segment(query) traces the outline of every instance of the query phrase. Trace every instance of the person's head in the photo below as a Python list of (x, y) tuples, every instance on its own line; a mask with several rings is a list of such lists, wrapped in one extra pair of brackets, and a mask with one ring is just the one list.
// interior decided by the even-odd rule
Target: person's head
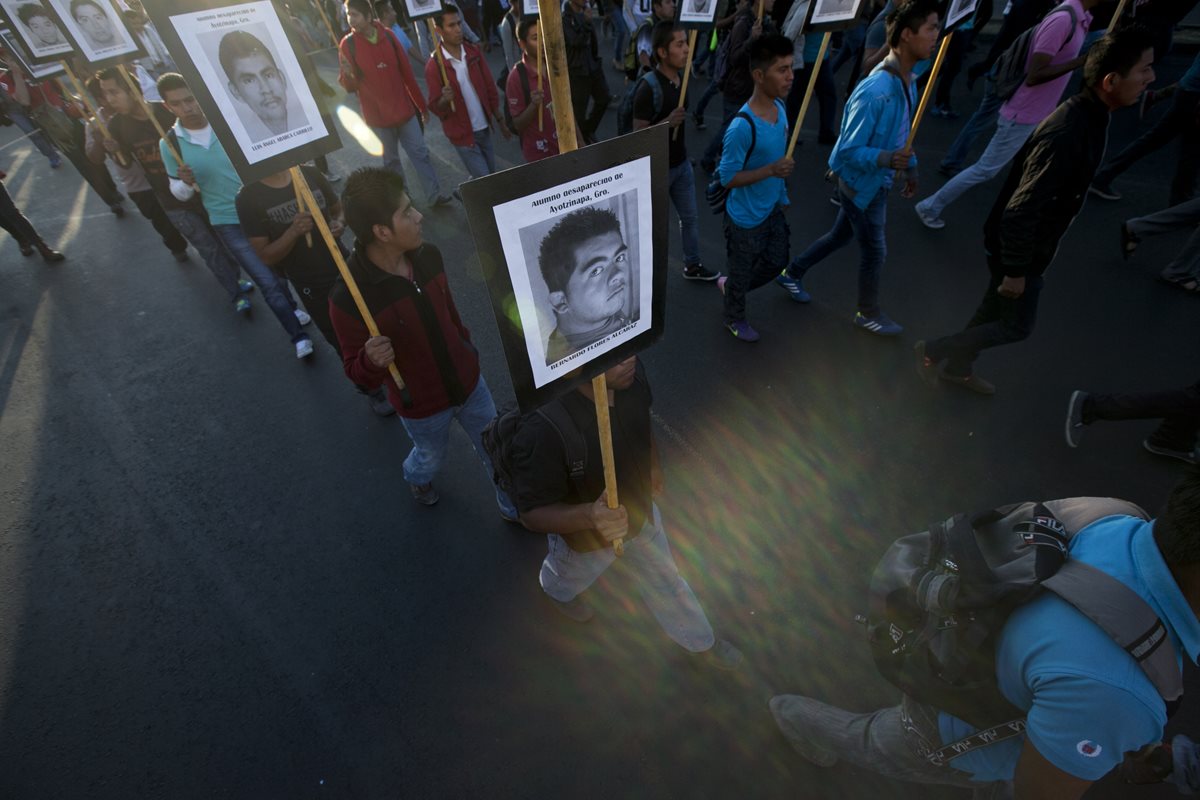
[(389, 0), (377, 0), (374, 6), (377, 17), (384, 26), (390, 29), (397, 21), (397, 13)]
[(629, 255), (617, 216), (610, 210), (594, 207), (587, 207), (567, 214), (553, 226), (540, 245), (539, 268), (550, 292), (549, 299), (561, 323), (565, 317), (578, 328), (594, 327), (624, 310), (627, 298)]
[(652, 13), (655, 19), (659, 21), (670, 20), (674, 19), (676, 7), (676, 0), (652, 0)]
[(461, 45), (464, 39), (462, 28), (460, 11), (456, 6), (444, 3), (434, 17), (437, 30), (440, 37), (446, 44), (455, 47)]
[(64, 43), (59, 30), (49, 11), (39, 3), (26, 3), (17, 8), (18, 19), (27, 27), (40, 44), (48, 46)]
[(139, 95), (135, 96), (131, 92), (129, 84), (125, 82), (116, 67), (110, 67), (98, 73), (99, 92), (98, 96), (111, 111), (117, 114), (131, 114), (138, 106), (138, 96), (140, 96), (140, 87), (135, 79), (132, 83)]
[(538, 23), (539, 18), (535, 16), (525, 16), (520, 19), (517, 26), (517, 35), (522, 51), (532, 58), (536, 58), (537, 51), (540, 46), (540, 31)]
[(886, 33), (888, 45), (891, 50), (902, 55), (906, 55), (915, 62), (929, 58), (937, 42), (940, 29), (938, 0), (904, 0), (893, 8), (886, 18)]
[(589, 0), (569, 0), (571, 7), (577, 12), (582, 13), (585, 8), (589, 3)]
[(167, 109), (177, 116), (184, 127), (190, 129), (199, 129), (207, 125), (207, 120), (200, 106), (183, 76), (178, 73), (170, 72), (161, 76), (156, 83), (156, 87)]
[(1177, 577), (1179, 572), (1186, 569), (1194, 573), (1200, 573), (1200, 467), (1194, 467), (1186, 472), (1183, 478), (1172, 488), (1164, 508), (1155, 520), (1153, 530), (1155, 541), (1167, 565)]
[(88, 38), (94, 43), (104, 45), (112, 43), (115, 37), (111, 22), (98, 0), (71, 0), (70, 11), (72, 16)]
[(218, 49), (218, 58), (228, 80), (227, 86), (230, 94), (248, 106), (274, 132), (279, 133), (287, 124), (286, 78), (277, 67), (274, 57), (263, 42), (253, 35), (242, 31), (233, 31), (223, 36)]
[(748, 51), (751, 75), (757, 89), (771, 99), (782, 99), (787, 97), (793, 81), (793, 42), (782, 34), (772, 33), (758, 36), (749, 43)]
[(422, 245), (421, 225), (423, 217), (413, 206), (406, 189), (404, 178), (393, 171), (381, 168), (363, 168), (355, 171), (346, 181), (341, 200), (346, 225), (353, 231), (359, 245), (382, 247), (393, 253), (409, 252)]
[(345, 6), (348, 23), (353, 31), (365, 35), (370, 29), (372, 25), (372, 8), (370, 0), (345, 0)]
[(1137, 26), (1121, 28), (1103, 37), (1093, 45), (1088, 53), (1083, 72), (1084, 85), (1091, 89), (1111, 110), (1134, 104), (1143, 92), (1155, 78), (1153, 67), (1153, 36), (1145, 29)]
[(131, 9), (127, 9), (122, 12), (122, 17), (131, 30), (140, 34), (145, 28), (145, 18), (135, 11)]
[(687, 66), (688, 52), (687, 34), (684, 29), (673, 21), (663, 21), (655, 24), (652, 30), (652, 49), (656, 63), (678, 71), (683, 69)]

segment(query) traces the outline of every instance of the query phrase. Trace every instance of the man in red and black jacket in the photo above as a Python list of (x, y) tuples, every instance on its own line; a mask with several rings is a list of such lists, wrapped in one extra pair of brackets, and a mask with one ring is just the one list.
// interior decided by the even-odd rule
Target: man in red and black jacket
[(478, 47), (464, 41), (460, 12), (455, 5), (444, 4), (435, 19), (447, 80), (442, 81), (442, 67), (436, 53), (428, 59), (425, 69), (426, 84), (429, 90), (428, 107), (442, 122), (444, 132), (454, 146), (472, 178), (478, 178), (493, 173), (496, 167), (491, 131), (493, 121), (506, 140), (512, 135), (502, 117), (496, 83)]
[(424, 138), (423, 127), (427, 117), (426, 104), (406, 54), (394, 34), (372, 18), (371, 0), (346, 0), (345, 7), (351, 30), (339, 44), (339, 82), (346, 91), (358, 94), (363, 118), (382, 142), (384, 167), (404, 176), (398, 148), (402, 145), (415, 166), (429, 202), (435, 206), (446, 204), (453, 199), (451, 193), (443, 193)]
[[(444, 456), (450, 424), (456, 419), (468, 435), (491, 480), (492, 466), (481, 444), (481, 433), (497, 412), (479, 365), (478, 353), (456, 309), (438, 248), (422, 241), (421, 215), (412, 205), (402, 178), (389, 170), (371, 168), (358, 170), (348, 179), (341, 199), (346, 222), (357, 238), (348, 265), (381, 334), (371, 337), (344, 282), (339, 282), (330, 295), (330, 315), (341, 349), (345, 372), (354, 384), (371, 388), (387, 384), (390, 399), (414, 445), (403, 464), (403, 473), (417, 502), (431, 506), (439, 499), (432, 483)], [(508, 497), (497, 489), (497, 499), (503, 518), (516, 522), (517, 511)], [(394, 362), (406, 386), (402, 392), (389, 376), (388, 365)]]

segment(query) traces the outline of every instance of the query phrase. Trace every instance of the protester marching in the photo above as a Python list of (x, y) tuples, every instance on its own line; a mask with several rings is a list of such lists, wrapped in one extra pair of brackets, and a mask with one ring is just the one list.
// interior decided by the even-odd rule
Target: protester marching
[[(765, 726), (806, 777), (797, 796), (868, 796), (827, 789), (823, 770), (840, 763), (896, 783), (949, 786), (980, 798), (1078, 798), (1102, 780), (1200, 790), (1200, 733), (1171, 722), (1200, 654), (1200, 385), (1169, 365), (1195, 356), (1194, 325), (1146, 336), (1146, 364), (1116, 366), (1095, 331), (1067, 330), (1065, 306), (1136, 293), (1171, 313), (1200, 294), (1200, 210), (1193, 195), (1200, 150), (1200, 56), (1170, 50), (1185, 13), (1154, 0), (1014, 0), (1006, 10), (988, 0), (623, 0), (619, 1), (289, 0), (0, 0), (0, 123), (0, 224), (25, 260), (5, 259), (0, 271), (36, 270), (59, 285), (93, 279), (93, 247), (115, 235), (135, 268), (167, 261), (195, 304), (278, 348), (278, 322), (307, 381), (359, 394), (357, 420), (392, 488), (388, 514), (430, 530), (470, 514), (472, 536), (502, 538), (514, 584), (537, 596), (556, 647), (593, 658), (638, 637), (633, 663), (670, 658), (670, 642), (617, 625), (638, 611), (678, 647), (666, 685), (687, 665), (749, 699), (739, 724)], [(711, 570), (758, 587), (776, 567), (726, 554), (758, 536), (792, 538), (772, 553), (779, 564), (810, 559), (857, 581), (864, 611), (844, 614), (861, 656), (900, 700), (866, 713), (841, 708), (861, 687), (840, 686), (836, 668), (816, 684), (768, 665), (780, 652), (730, 607), (741, 588), (714, 585)], [(996, 426), (997, 415), (1064, 415), (1067, 449), (1022, 452), (1016, 437), (1060, 437), (1027, 423), (987, 463), (1016, 475), (1025, 459), (1071, 458), (1105, 440), (1167, 500), (1161, 511), (1063, 486), (1026, 485), (1025, 498), (996, 496), (984, 510), (957, 507), (952, 487), (993, 476), (950, 475), (947, 461), (976, 447), (960, 425)], [(904, 525), (867, 532), (854, 507), (901, 490), (842, 477), (892, 474), (898, 463), (927, 504), (962, 512), (901, 539)], [(501, 602), (460, 545), (431, 538), (422, 547), (445, 548), (447, 607)], [(858, 428), (876, 410), (902, 429), (901, 398), (935, 402), (939, 425), (895, 433), (907, 446), (892, 454)], [(698, 407), (724, 383), (740, 400), (692, 442), (657, 397), (681, 395)], [(346, 468), (331, 454), (243, 453), (255, 469)], [(825, 532), (770, 530), (782, 505), (820, 505)], [(1085, 388), (1062, 394), (1042, 347), (1069, 348)], [(650, 354), (676, 343), (706, 369), (699, 387)], [(262, 414), (288, 415), (306, 389), (263, 382)], [(758, 436), (735, 468), (704, 458), (743, 427)], [(1093, 230), (1111, 244), (1083, 287), (1074, 266)], [(745, 606), (822, 593), (823, 575), (806, 586), (764, 589)], [(52, 180), (78, 194), (56, 217), (34, 195)], [(771, 396), (794, 362), (806, 365), (801, 395)], [(808, 451), (822, 436), (856, 446), (818, 464)], [(835, 369), (883, 371), (894, 390)], [(797, 628), (827, 607), (787, 610)], [(1122, 425), (1147, 428), (1140, 457)], [(810, 406), (833, 403), (843, 417), (817, 419)], [(1164, 179), (1161, 149), (1180, 143)], [(986, 283), (969, 316), (962, 297)], [(547, 674), (562, 652), (536, 654)], [(276, 322), (253, 321), (260, 300)], [(238, 367), (256, 371), (248, 345)], [(805, 660), (822, 661), (817, 636)]]

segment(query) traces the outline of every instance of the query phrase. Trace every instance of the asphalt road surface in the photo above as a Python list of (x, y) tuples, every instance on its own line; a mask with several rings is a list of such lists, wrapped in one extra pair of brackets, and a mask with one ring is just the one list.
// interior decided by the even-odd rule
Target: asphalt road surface
[[(851, 327), (858, 253), (851, 245), (810, 274), (811, 306), (797, 306), (774, 285), (750, 295), (750, 318), (764, 338), (749, 346), (724, 331), (717, 289), (682, 281), (674, 231), (665, 339), (645, 354), (669, 488), (661, 504), (678, 563), (719, 631), (747, 654), (742, 674), (719, 673), (675, 647), (655, 625), (627, 572), (613, 568), (589, 593), (598, 617), (577, 627), (548, 608), (536, 580), (545, 540), (499, 520), (488, 482), (459, 430), (454, 433), (436, 508), (415, 506), (400, 473), (409, 444), (398, 420), (373, 417), (325, 344), (303, 364), (257, 294), (252, 319), (237, 316), (200, 261), (178, 266), (136, 212), (116, 220), (66, 165), (56, 172), (24, 141), (0, 151), (12, 194), (43, 233), (69, 255), (57, 266), (22, 258), (10, 237), (0, 241), (0, 798), (384, 798), (388, 797), (953, 798), (962, 792), (897, 784), (848, 766), (818, 769), (798, 759), (775, 730), (765, 703), (771, 692), (800, 692), (863, 711), (894, 702), (897, 693), (876, 676), (854, 615), (865, 608), (868, 572), (889, 540), (952, 514), (1014, 501), (1086, 494), (1120, 496), (1156, 509), (1183, 468), (1141, 450), (1149, 422), (1092, 427), (1079, 451), (1064, 446), (1061, 419), (1071, 389), (1130, 390), (1177, 386), (1196, 380), (1200, 301), (1156, 282), (1156, 272), (1183, 243), (1183, 234), (1147, 241), (1129, 264), (1118, 255), (1118, 221), (1165, 206), (1174, 149), (1157, 152), (1117, 181), (1125, 201), (1087, 204), (1050, 271), (1033, 339), (984, 354), (978, 370), (1000, 387), (993, 399), (924, 386), (912, 371), (914, 340), (957, 330), (971, 314), (985, 281), (980, 228), (1000, 181), (977, 188), (948, 210), (943, 232), (923, 229), (907, 201), (893, 195), (882, 303), (907, 330), (899, 340), (878, 340)], [(486, 377), (501, 404), (513, 396), (462, 208), (429, 211), (424, 235), (443, 250), (458, 305), (480, 348)], [(827, 229), (835, 214), (821, 177), (828, 150), (815, 144), (814, 107), (790, 186), (793, 254)], [(928, 118), (915, 148), (926, 165), (921, 197), (942, 183), (935, 166), (959, 124)], [(462, 180), (462, 167), (435, 121), (427, 132), (440, 174)], [(709, 267), (724, 268), (721, 228), (702, 206), (702, 250)], [(332, 160), (340, 174), (376, 161), (348, 140)], [(1134, 793), (1109, 780), (1089, 797), (1172, 797), (1173, 789)], [(1135, 135), (1136, 113), (1124, 110), (1111, 127), (1114, 147)], [(1198, 733), (1194, 705), (1179, 714), (1171, 729)], [(706, 133), (687, 132), (695, 155), (716, 126), (717, 101)], [(1159, 70), (1169, 81), (1191, 56), (1175, 55)], [(520, 158), (514, 141), (498, 146), (506, 167)], [(975, 105), (959, 81), (958, 109)], [(613, 133), (615, 104), (601, 133)]]

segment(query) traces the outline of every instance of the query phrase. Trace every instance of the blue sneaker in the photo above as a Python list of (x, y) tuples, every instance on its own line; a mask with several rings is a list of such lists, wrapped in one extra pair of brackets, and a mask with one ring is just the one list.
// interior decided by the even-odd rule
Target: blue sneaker
[(238, 313), (246, 313), (250, 311), (251, 307), (250, 301), (243, 297), (237, 299), (234, 304), (234, 310)]
[(803, 287), (800, 279), (790, 277), (786, 269), (776, 277), (775, 282), (786, 290), (792, 299), (798, 303), (807, 303), (811, 302), (811, 296)]
[(238, 290), (244, 294), (249, 293), (254, 291), (255, 285), (252, 281), (245, 279), (238, 279)]
[(881, 336), (896, 336), (903, 332), (903, 327), (892, 320), (881, 311), (870, 317), (866, 316), (861, 312), (857, 312), (852, 323), (859, 329)]
[(735, 322), (727, 323), (726, 328), (738, 339), (750, 343), (759, 341), (760, 336), (756, 330), (745, 320)]

